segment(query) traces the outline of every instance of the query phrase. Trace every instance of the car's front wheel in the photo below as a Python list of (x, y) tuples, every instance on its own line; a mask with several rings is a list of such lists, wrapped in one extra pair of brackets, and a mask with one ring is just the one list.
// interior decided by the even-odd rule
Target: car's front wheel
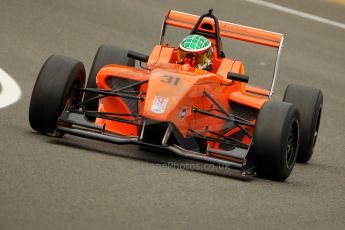
[(295, 164), (298, 150), (299, 140), (299, 116), (298, 109), (290, 103), (270, 101), (265, 103), (259, 112), (256, 123), (253, 139), (253, 144), (250, 150), (250, 153), (256, 163), (258, 175), (267, 178), (280, 181), (284, 181), (290, 174)]
[(52, 55), (47, 60), (42, 67), (39, 74), (34, 87), (31, 98), (29, 110), (29, 121), (32, 128), (37, 131), (43, 134), (57, 135), (56, 130), (57, 121), (62, 112), (66, 107), (80, 102), (82, 98), (82, 93), (72, 88), (77, 87), (84, 87), (85, 81), (85, 69), (83, 63), (77, 60), (68, 57), (57, 55)]

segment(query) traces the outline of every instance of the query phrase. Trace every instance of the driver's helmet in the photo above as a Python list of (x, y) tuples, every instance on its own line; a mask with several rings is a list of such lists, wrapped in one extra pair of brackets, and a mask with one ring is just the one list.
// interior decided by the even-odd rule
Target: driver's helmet
[(211, 60), (213, 52), (212, 44), (211, 43), (208, 39), (203, 36), (194, 34), (196, 35), (190, 35), (184, 38), (180, 44), (178, 51), (179, 62), (186, 63), (187, 63), (196, 68), (197, 68), (205, 70), (210, 70), (212, 65), (212, 61)]

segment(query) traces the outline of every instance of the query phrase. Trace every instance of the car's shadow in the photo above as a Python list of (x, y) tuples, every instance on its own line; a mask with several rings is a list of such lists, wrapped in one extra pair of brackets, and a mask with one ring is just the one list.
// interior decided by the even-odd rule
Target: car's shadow
[(48, 142), (55, 145), (64, 145), (73, 148), (85, 150), (94, 153), (109, 155), (143, 162), (155, 164), (152, 166), (173, 168), (179, 170), (186, 170), (220, 177), (224, 177), (239, 180), (245, 182), (253, 181), (253, 177), (245, 176), (241, 175), (240, 171), (231, 169), (224, 167), (220, 167), (205, 163), (194, 161), (176, 156), (173, 153), (157, 151), (134, 145), (118, 145), (100, 142), (77, 137), (67, 136), (63, 138), (50, 138)]

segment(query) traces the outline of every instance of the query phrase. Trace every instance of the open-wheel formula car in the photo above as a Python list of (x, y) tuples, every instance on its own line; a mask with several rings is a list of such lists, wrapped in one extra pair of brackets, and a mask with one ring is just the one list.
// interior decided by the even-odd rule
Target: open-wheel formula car
[[(170, 10), (164, 18), (161, 35), (160, 44), (155, 46), (149, 56), (114, 46), (104, 45), (100, 46), (94, 59), (87, 82), (84, 65), (80, 61), (60, 55), (50, 56), (44, 64), (39, 74), (33, 90), (29, 112), (30, 127), (41, 133), (56, 136), (67, 134), (118, 144), (136, 144), (165, 151), (169, 151), (187, 158), (241, 170), (243, 175), (257, 175), (275, 180), (284, 181), (290, 174), (296, 161), (305, 163), (311, 159), (318, 132), (322, 108), (323, 96), (321, 90), (299, 85), (288, 85), (282, 102), (271, 100), (276, 79), (279, 60), (284, 38), (281, 34), (221, 21), (214, 16), (212, 10), (202, 16), (198, 16)], [(225, 57), (222, 47), (222, 38), (229, 38), (277, 49), (277, 55), (271, 87), (267, 89), (252, 86), (248, 84), (249, 78), (244, 72), (244, 65), (239, 61)], [(181, 47), (173, 47), (163, 42), (168, 25), (190, 30), (190, 35), (199, 36), (212, 52), (208, 61), (213, 64), (205, 68), (198, 68), (193, 62), (181, 54)], [(140, 63), (140, 67), (135, 67), (135, 62)]]

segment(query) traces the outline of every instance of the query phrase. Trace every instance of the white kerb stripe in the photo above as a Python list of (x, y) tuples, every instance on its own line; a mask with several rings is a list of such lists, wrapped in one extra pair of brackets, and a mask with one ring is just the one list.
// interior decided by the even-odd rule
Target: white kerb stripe
[(0, 109), (10, 105), (14, 103), (21, 98), (21, 90), (19, 86), (16, 82), (16, 81), (11, 78), (7, 73), (0, 68), (0, 82), (1, 86), (0, 97)]
[(276, 4), (269, 2), (268, 2), (261, 0), (245, 0), (245, 1), (259, 5), (267, 7), (280, 11), (294, 15), (309, 19), (315, 21), (319, 22), (333, 26), (343, 29), (345, 29), (345, 24), (338, 22), (334, 21), (324, 18), (314, 15), (300, 11), (289, 8)]

